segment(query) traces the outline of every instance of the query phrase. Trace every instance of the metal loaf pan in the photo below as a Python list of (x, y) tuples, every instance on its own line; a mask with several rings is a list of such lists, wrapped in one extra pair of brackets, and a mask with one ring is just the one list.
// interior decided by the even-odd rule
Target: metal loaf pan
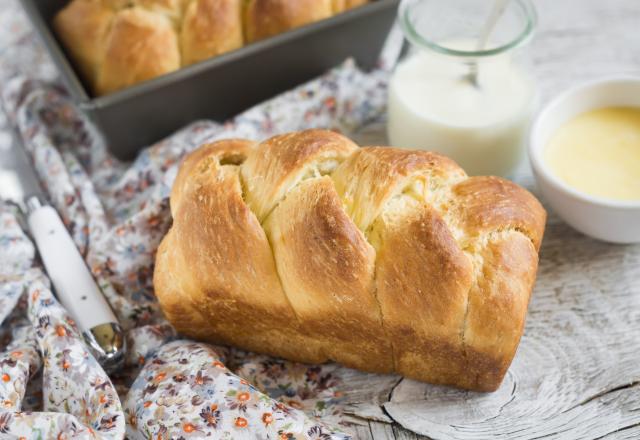
[(114, 155), (122, 159), (130, 159), (143, 147), (165, 137), (186, 124), (199, 119), (224, 120), (256, 104), (319, 75), (352, 55), (361, 67), (368, 70), (374, 67), (389, 30), (393, 24), (399, 0), (378, 0), (366, 5), (256, 43), (102, 97), (93, 97), (74, 67), (50, 26), (53, 16), (70, 0), (22, 0), (25, 9), (58, 68), (75, 102), (100, 128)]

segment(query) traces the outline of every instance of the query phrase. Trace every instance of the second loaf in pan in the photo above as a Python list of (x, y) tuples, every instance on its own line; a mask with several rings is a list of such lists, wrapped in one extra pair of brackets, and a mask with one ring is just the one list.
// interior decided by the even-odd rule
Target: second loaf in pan
[(246, 43), (250, 43), (333, 15), (363, 4), (369, 0), (72, 0), (55, 16), (53, 24), (55, 31), (95, 94), (104, 95), (241, 47)]
[(347, 138), (330, 131), (312, 130), (277, 136), (259, 144), (248, 140), (225, 140), (201, 147), (186, 158), (176, 179), (171, 196), (172, 227), (158, 250), (154, 280), (156, 294), (167, 317), (183, 335), (309, 363), (336, 361), (353, 368), (382, 373), (395, 372), (417, 380), (483, 391), (495, 390), (502, 381), (518, 346), (536, 273), (546, 214), (534, 196), (510, 181), (494, 177), (469, 177), (453, 161), (434, 153), (379, 147), (359, 148)]

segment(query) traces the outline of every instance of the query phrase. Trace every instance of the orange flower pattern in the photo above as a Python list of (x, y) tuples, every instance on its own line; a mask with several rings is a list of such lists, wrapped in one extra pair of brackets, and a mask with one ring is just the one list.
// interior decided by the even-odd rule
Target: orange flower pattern
[[(273, 400), (261, 392), (247, 381), (234, 374), (226, 368), (220, 368), (216, 362), (224, 363), (223, 352), (205, 344), (182, 340), (166, 344), (149, 360), (132, 385), (124, 404), (126, 419), (136, 419), (135, 424), (127, 424), (127, 434), (130, 439), (162, 438), (201, 438), (211, 434), (215, 438), (239, 438), (238, 430), (251, 431), (251, 438), (279, 438), (285, 433), (297, 439), (345, 440), (347, 436), (332, 430), (306, 416), (304, 412)], [(185, 377), (181, 381), (169, 380), (155, 381), (160, 373), (168, 377)]]
[[(47, 433), (46, 438), (77, 439), (83, 438), (122, 439), (125, 431), (124, 413), (117, 393), (109, 378), (88, 351), (85, 344), (74, 323), (59, 304), (49, 289), (48, 281), (39, 269), (32, 269), (23, 277), (25, 297), (28, 301), (24, 305), (25, 316), (11, 322), (16, 327), (13, 340), (4, 352), (0, 354), (0, 401), (5, 409), (0, 411), (0, 438), (4, 433), (13, 438), (23, 437), (31, 439), (35, 431)], [(18, 410), (29, 405), (25, 387), (29, 379), (41, 368), (43, 391), (47, 412), (23, 412)]]

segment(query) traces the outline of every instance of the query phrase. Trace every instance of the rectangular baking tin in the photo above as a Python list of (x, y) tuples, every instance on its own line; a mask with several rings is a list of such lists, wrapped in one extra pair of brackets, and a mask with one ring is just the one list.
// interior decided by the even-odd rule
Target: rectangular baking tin
[(374, 67), (387, 35), (394, 21), (399, 0), (379, 0), (324, 20), (257, 42), (236, 50), (102, 97), (92, 97), (74, 68), (51, 28), (52, 17), (70, 0), (21, 0), (26, 11), (57, 66), (75, 102), (94, 122), (101, 130), (112, 152), (121, 159), (130, 159), (142, 148), (170, 134), (188, 123), (200, 119), (224, 120), (256, 104), (319, 75), (352, 56), (362, 68), (369, 70)]

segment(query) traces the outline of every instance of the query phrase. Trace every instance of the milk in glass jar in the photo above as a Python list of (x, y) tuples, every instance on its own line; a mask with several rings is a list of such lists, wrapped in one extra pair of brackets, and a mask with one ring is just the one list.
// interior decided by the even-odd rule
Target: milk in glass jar
[(536, 23), (536, 13), (530, 0), (402, 0), (399, 11), (399, 18), (408, 46), (406, 54), (397, 66), (390, 80), (388, 104), (388, 134), (390, 143), (394, 146), (435, 151), (451, 157), (471, 175), (509, 175), (520, 162), (537, 96), (535, 83), (530, 74), (526, 47), (532, 36)]

